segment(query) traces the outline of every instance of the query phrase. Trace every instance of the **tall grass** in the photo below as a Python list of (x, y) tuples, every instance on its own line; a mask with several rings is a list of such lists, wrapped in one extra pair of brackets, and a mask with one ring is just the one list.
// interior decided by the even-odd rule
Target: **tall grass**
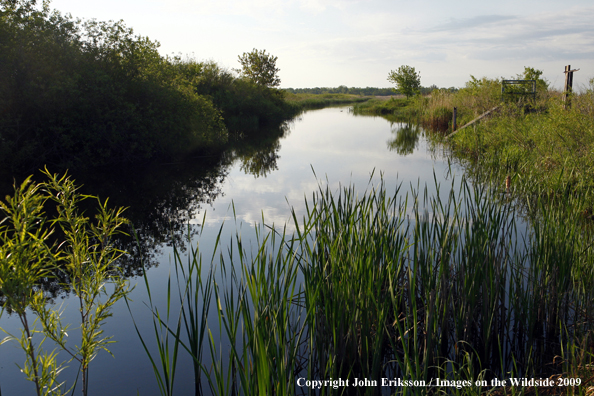
[(408, 115), (408, 106), (412, 103), (408, 99), (391, 97), (390, 99), (372, 99), (364, 103), (358, 103), (353, 108), (354, 113), (358, 115), (384, 115), (395, 114), (403, 116)]
[(525, 114), (516, 108), (510, 107), (504, 108), (499, 115), (472, 128), (466, 128), (450, 138), (452, 152), (475, 174), (487, 174), (491, 178), (502, 181), (508, 176), (514, 189), (532, 198), (542, 192), (554, 200), (563, 207), (571, 207), (562, 198), (564, 194), (579, 194), (583, 198), (571, 200), (578, 205), (567, 210), (567, 215), (591, 220), (593, 211), (591, 195), (594, 177), (591, 155), (594, 150), (594, 114), (592, 110), (594, 101), (590, 94), (574, 95), (571, 109), (565, 109), (560, 97), (553, 97), (546, 102), (546, 112)]
[[(388, 193), (383, 182), (372, 185), (360, 196), (352, 185), (335, 192), (322, 185), (306, 203), (306, 212), (301, 220), (293, 212), (294, 234), (260, 227), (256, 246), (245, 246), (239, 233), (229, 246), (227, 255), (213, 254), (211, 261), (212, 290), (185, 287), (190, 278), (174, 278), (181, 285), (182, 313), (199, 300), (213, 298), (218, 318), (209, 322), (207, 341), (202, 338), (201, 348), (209, 348), (210, 359), (191, 349), (189, 339), (200, 340), (201, 330), (185, 326), (186, 336), (181, 335), (178, 319), (166, 328), (176, 344), (191, 354), (209, 386), (203, 393), (222, 395), (233, 394), (427, 394), (427, 387), (401, 387), (396, 384), (382, 387), (382, 379), (398, 379), (436, 385), (435, 378), (472, 382), (470, 387), (433, 387), (433, 391), (457, 394), (478, 394), (491, 388), (489, 378), (530, 377), (557, 375), (581, 376), (591, 362), (594, 306), (592, 234), (555, 209), (539, 210), (525, 233), (514, 213), (514, 203), (493, 186), (471, 185), (464, 179), (459, 183), (453, 181), (451, 193), (430, 195), (427, 189), (412, 188), (407, 193), (399, 186), (393, 194)], [(355, 378), (378, 382), (376, 387), (339, 386), (332, 381), (316, 391), (301, 387), (305, 380), (349, 380), (351, 385)], [(191, 250), (190, 263), (199, 262), (200, 250)], [(175, 269), (183, 266), (179, 255), (175, 255)], [(581, 393), (582, 388), (566, 388), (571, 393)], [(168, 323), (155, 315), (160, 326)]]
[[(535, 96), (527, 95), (501, 95), (501, 81), (497, 79), (491, 79), (484, 77), (480, 79), (471, 76), (471, 80), (466, 83), (465, 87), (455, 92), (444, 89), (436, 89), (429, 95), (415, 97), (408, 107), (406, 112), (416, 115), (423, 126), (433, 131), (444, 132), (452, 132), (453, 109), (457, 107), (457, 127), (464, 125), (489, 110), (506, 103), (528, 112), (539, 111), (546, 109), (547, 103), (551, 98), (560, 94), (552, 90), (547, 90), (547, 83), (541, 79), (537, 79), (537, 92)], [(524, 78), (520, 74), (517, 78)]]

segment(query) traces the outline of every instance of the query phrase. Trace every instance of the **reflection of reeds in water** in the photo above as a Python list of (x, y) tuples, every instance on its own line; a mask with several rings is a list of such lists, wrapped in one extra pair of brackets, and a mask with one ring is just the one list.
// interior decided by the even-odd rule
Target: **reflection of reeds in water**
[[(213, 394), (296, 394), (302, 391), (296, 384), (297, 379), (365, 379), (378, 382), (378, 387), (323, 388), (318, 394), (377, 394), (382, 393), (427, 394), (427, 388), (381, 388), (381, 378), (399, 378), (430, 383), (431, 379), (473, 380), (473, 387), (440, 389), (454, 394), (479, 394), (488, 388), (491, 378), (543, 376), (570, 370), (573, 376), (590, 361), (594, 296), (592, 285), (593, 258), (590, 235), (554, 210), (542, 210), (528, 235), (520, 236), (509, 200), (500, 202), (485, 187), (472, 187), (463, 181), (459, 190), (450, 194), (446, 201), (415, 190), (388, 197), (382, 183), (358, 197), (354, 188), (345, 188), (337, 194), (321, 187), (307, 206), (307, 213), (301, 222), (293, 215), (297, 231), (291, 236), (273, 230), (259, 235), (259, 247), (244, 246), (239, 235), (229, 249), (229, 262), (221, 263), (211, 290), (186, 287), (187, 278), (180, 278), (182, 300), (193, 303), (183, 305), (183, 310), (194, 309), (209, 294), (218, 313), (217, 326), (208, 330), (209, 339), (199, 346), (209, 348), (213, 365), (207, 365), (198, 357), (196, 361)], [(183, 341), (176, 323), (169, 327), (177, 343)], [(195, 328), (186, 330), (196, 340)], [(176, 255), (176, 267), (183, 266)]]

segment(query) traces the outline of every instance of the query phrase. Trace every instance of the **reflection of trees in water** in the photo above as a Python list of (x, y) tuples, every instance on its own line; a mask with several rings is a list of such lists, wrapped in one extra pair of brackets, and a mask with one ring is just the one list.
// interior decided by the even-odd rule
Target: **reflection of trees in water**
[[(160, 246), (175, 244), (183, 251), (185, 243), (181, 243), (181, 238), (193, 237), (199, 228), (188, 226), (189, 220), (198, 218), (205, 205), (211, 205), (217, 197), (223, 194), (222, 184), (236, 158), (241, 161), (241, 169), (257, 177), (264, 176), (277, 169), (278, 152), (280, 148), (279, 138), (285, 136), (289, 130), (288, 123), (278, 129), (263, 130), (257, 137), (236, 139), (231, 148), (221, 155), (196, 159), (179, 163), (156, 166), (142, 172), (129, 172), (124, 176), (107, 175), (100, 184), (104, 190), (99, 195), (109, 196), (115, 205), (130, 207), (126, 214), (133, 224), (137, 234), (138, 244), (134, 238), (123, 239), (121, 249), (131, 252), (122, 263), (126, 276), (136, 276), (142, 274), (142, 269), (157, 265), (157, 257), (161, 256)], [(96, 190), (90, 193), (97, 194)]]
[[(279, 139), (289, 133), (289, 124), (283, 124), (281, 128), (264, 130), (256, 137), (238, 139), (226, 152), (206, 157), (187, 159), (178, 163), (148, 165), (143, 167), (132, 167), (112, 169), (104, 169), (88, 174), (79, 174), (75, 171), (70, 173), (83, 194), (95, 195), (104, 200), (109, 197), (108, 207), (127, 207), (124, 216), (130, 220), (137, 235), (122, 237), (115, 242), (118, 248), (130, 253), (118, 263), (126, 277), (142, 275), (143, 271), (158, 264), (158, 257), (162, 255), (162, 246), (171, 246), (175, 241), (180, 249), (184, 249), (186, 243), (180, 243), (182, 238), (192, 237), (199, 231), (199, 227), (188, 226), (190, 219), (199, 218), (205, 206), (212, 204), (216, 198), (223, 194), (222, 184), (235, 160), (241, 161), (240, 168), (256, 177), (265, 176), (277, 169), (278, 153), (280, 149)], [(48, 278), (42, 286), (50, 295), (56, 296), (66, 292), (61, 285), (67, 281), (63, 272), (60, 278)], [(5, 182), (12, 177), (2, 177), (2, 196), (14, 194), (12, 183)], [(95, 200), (87, 207), (83, 208), (87, 216), (93, 217), (96, 209)], [(18, 186), (25, 177), (13, 176)], [(35, 176), (39, 182), (45, 179)], [(128, 230), (131, 235), (132, 227)]]
[(273, 171), (278, 169), (277, 161), (280, 157), (278, 153), (281, 147), (279, 139), (287, 136), (290, 131), (290, 124), (284, 122), (280, 127), (273, 129), (262, 130), (258, 136), (239, 140), (234, 146), (232, 152), (232, 158), (241, 161), (240, 169), (247, 174), (252, 174), (256, 178), (263, 176), (264, 178)]
[(406, 156), (404, 155), (412, 154), (417, 146), (422, 130), (418, 124), (410, 122), (399, 122), (393, 127), (391, 132), (396, 135), (394, 138), (388, 141), (388, 147), (391, 151), (395, 151), (400, 155)]
[[(416, 122), (396, 114), (387, 114), (379, 116), (390, 122), (391, 126), (391, 133), (396, 135), (386, 143), (390, 151), (395, 151), (400, 155), (405, 156), (413, 153), (418, 144), (421, 134), (424, 132), (421, 126)], [(369, 115), (354, 114), (356, 116), (365, 117), (371, 117)], [(372, 117), (377, 117), (374, 114)]]
[[(128, 169), (122, 172), (107, 172), (84, 177), (84, 192), (109, 198), (110, 205), (128, 207), (124, 214), (131, 222), (136, 233), (136, 237), (131, 236), (122, 238), (118, 241), (118, 247), (130, 253), (120, 263), (126, 276), (136, 276), (142, 274), (143, 269), (158, 265), (157, 257), (161, 255), (161, 246), (170, 245), (174, 242), (181, 242), (182, 235), (193, 234), (194, 227), (188, 226), (190, 220), (197, 217), (205, 205), (210, 205), (222, 192), (221, 185), (228, 172), (229, 165), (217, 157), (195, 159), (174, 164), (161, 164), (138, 169)], [(181, 248), (186, 244), (177, 243)]]
[[(235, 160), (241, 161), (240, 168), (256, 177), (264, 176), (277, 169), (278, 152), (280, 148), (279, 139), (289, 132), (288, 123), (279, 128), (264, 130), (257, 137), (239, 139), (224, 153), (208, 157), (190, 158), (178, 163), (162, 164), (155, 164), (143, 167), (106, 170), (80, 176), (73, 172), (73, 177), (77, 185), (82, 185), (81, 192), (86, 194), (97, 195), (103, 200), (109, 196), (109, 207), (119, 206), (128, 208), (123, 214), (131, 221), (137, 237), (122, 237), (117, 242), (117, 247), (130, 253), (118, 263), (126, 276), (140, 276), (143, 270), (158, 265), (158, 257), (162, 255), (162, 247), (176, 243), (181, 250), (187, 245), (180, 239), (194, 236), (200, 228), (187, 225), (191, 219), (200, 218), (205, 206), (212, 204), (216, 198), (223, 194), (222, 184)], [(89, 216), (94, 216), (95, 207), (84, 208)], [(51, 290), (59, 286), (52, 281)]]
[(265, 177), (274, 170), (278, 170), (277, 161), (280, 157), (278, 154), (280, 147), (280, 142), (276, 141), (270, 145), (253, 152), (253, 154), (246, 156), (240, 158), (242, 163), (239, 168), (247, 174), (252, 174), (256, 178), (263, 176)]

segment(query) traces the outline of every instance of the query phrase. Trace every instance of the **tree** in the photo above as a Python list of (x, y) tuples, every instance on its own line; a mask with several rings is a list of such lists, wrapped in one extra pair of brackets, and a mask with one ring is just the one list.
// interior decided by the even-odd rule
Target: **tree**
[(259, 85), (269, 87), (275, 87), (279, 86), (281, 81), (277, 74), (280, 70), (276, 66), (277, 57), (267, 54), (265, 50), (258, 50), (254, 48), (251, 52), (238, 56), (239, 61), (242, 65), (242, 69), (238, 71), (245, 77)]
[(407, 100), (411, 96), (419, 92), (421, 86), (420, 81), (420, 72), (416, 72), (414, 67), (406, 65), (402, 65), (395, 71), (392, 70), (389, 74), (387, 79), (396, 85), (398, 91), (407, 96)]
[(535, 68), (525, 66), (523, 74), (518, 74), (516, 79), (532, 80), (536, 80), (536, 86), (538, 91), (544, 91), (548, 90), (549, 82), (545, 79), (541, 77), (543, 75), (543, 71)]

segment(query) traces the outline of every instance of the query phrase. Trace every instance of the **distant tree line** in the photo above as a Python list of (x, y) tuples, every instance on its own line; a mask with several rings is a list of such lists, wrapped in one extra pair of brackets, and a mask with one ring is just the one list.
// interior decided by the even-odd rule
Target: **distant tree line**
[[(340, 85), (339, 87), (333, 88), (328, 87), (302, 88), (284, 88), (285, 91), (295, 94), (347, 94), (367, 96), (390, 96), (402, 93), (393, 88), (385, 88), (367, 87), (363, 88), (355, 87), (348, 87), (344, 85)], [(422, 95), (431, 93), (434, 89), (441, 89), (434, 85), (427, 87), (420, 87), (419, 90)], [(441, 88), (448, 91), (455, 92), (459, 89), (454, 87), (448, 88)]]
[[(52, 169), (96, 166), (147, 161), (157, 158), (175, 158), (197, 150), (218, 150), (226, 143), (228, 131), (254, 132), (262, 125), (280, 122), (293, 116), (297, 111), (283, 100), (282, 92), (268, 84), (261, 84), (257, 74), (247, 75), (245, 67), (251, 67), (249, 58), (240, 76), (211, 62), (200, 62), (179, 57), (163, 57), (158, 52), (159, 43), (137, 35), (122, 22), (82, 21), (49, 9), (49, 0), (37, 5), (37, 0), (0, 0), (0, 168), (11, 171), (18, 170), (29, 172), (47, 164)], [(278, 69), (273, 67), (271, 78), (276, 82)]]

